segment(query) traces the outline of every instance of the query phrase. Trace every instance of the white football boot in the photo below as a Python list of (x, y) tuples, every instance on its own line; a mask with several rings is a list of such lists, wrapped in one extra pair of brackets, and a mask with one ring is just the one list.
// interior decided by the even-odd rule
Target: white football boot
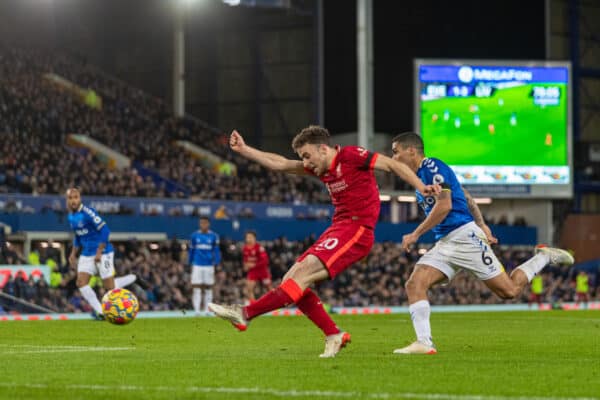
[(432, 355), (438, 353), (434, 345), (428, 345), (423, 343), (419, 341), (416, 341), (411, 344), (403, 348), (393, 350), (393, 354), (421, 354)]
[(230, 322), (234, 327), (240, 331), (244, 331), (247, 329), (249, 322), (245, 318), (242, 305), (220, 305), (213, 303), (209, 303), (207, 308), (217, 316)]
[(568, 251), (558, 248), (548, 247), (545, 245), (537, 245), (535, 249), (536, 254), (540, 253), (548, 255), (550, 264), (555, 265), (571, 266), (574, 262), (574, 258)]
[(338, 352), (344, 347), (351, 342), (351, 335), (346, 332), (339, 332), (341, 333), (326, 336), (325, 341), (325, 349), (323, 353), (318, 357), (323, 358), (330, 358), (335, 357)]

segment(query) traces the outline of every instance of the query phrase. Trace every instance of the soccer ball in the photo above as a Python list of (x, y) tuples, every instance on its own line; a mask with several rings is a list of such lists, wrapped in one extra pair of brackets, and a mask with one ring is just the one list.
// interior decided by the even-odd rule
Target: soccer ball
[(128, 290), (120, 288), (116, 288), (108, 292), (103, 296), (102, 303), (102, 308), (103, 314), (107, 321), (111, 323), (120, 325), (127, 324), (134, 320), (139, 310), (139, 305), (138, 300), (134, 294)]

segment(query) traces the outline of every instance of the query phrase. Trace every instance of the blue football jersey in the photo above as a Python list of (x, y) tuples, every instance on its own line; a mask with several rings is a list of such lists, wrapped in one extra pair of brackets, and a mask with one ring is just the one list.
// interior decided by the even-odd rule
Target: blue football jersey
[[(440, 184), (442, 188), (451, 190), (452, 209), (441, 223), (434, 227), (432, 231), (435, 235), (436, 241), (455, 229), (474, 220), (469, 210), (465, 195), (459, 182), (454, 172), (450, 167), (440, 160), (435, 158), (425, 158), (422, 162), (417, 174), (422, 181), (427, 185), (434, 184)], [(436, 201), (435, 197), (431, 196), (424, 196), (418, 191), (416, 191), (417, 202), (428, 216)]]
[(208, 232), (204, 233), (199, 230), (191, 234), (188, 262), (193, 265), (200, 266), (213, 266), (219, 264), (221, 257), (219, 247), (219, 236), (214, 232), (210, 230)]
[(103, 239), (103, 230), (108, 229), (105, 222), (100, 216), (95, 209), (86, 206), (82, 204), (76, 212), (69, 213), (68, 218), (69, 223), (75, 234), (74, 241), (74, 246), (82, 248), (81, 255), (86, 256), (91, 256), (95, 255), (99, 245), (104, 240), (106, 240), (106, 246), (103, 251), (103, 254), (113, 252), (113, 247), (107, 240), (108, 236), (107, 231), (104, 231), (106, 239)]

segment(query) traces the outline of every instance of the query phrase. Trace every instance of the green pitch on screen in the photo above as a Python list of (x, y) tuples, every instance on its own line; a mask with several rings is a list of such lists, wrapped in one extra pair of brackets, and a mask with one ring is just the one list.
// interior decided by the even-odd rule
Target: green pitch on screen
[(449, 97), (438, 99), (421, 101), (421, 130), (427, 155), (440, 158), (450, 165), (562, 166), (567, 165), (567, 97), (566, 84), (552, 84), (560, 87), (561, 97), (558, 105), (546, 106), (535, 105), (531, 95), (533, 84), (516, 87), (499, 89), (490, 97)]

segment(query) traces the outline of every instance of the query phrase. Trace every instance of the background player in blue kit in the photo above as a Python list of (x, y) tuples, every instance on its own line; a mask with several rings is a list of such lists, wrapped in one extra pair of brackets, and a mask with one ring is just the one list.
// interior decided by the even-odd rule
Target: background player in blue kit
[[(114, 252), (109, 240), (110, 231), (102, 217), (92, 208), (82, 204), (80, 191), (76, 188), (69, 188), (66, 192), (67, 209), (69, 210), (68, 221), (75, 235), (72, 249), (69, 258), (69, 262), (71, 266), (77, 265), (77, 277), (76, 284), (82, 296), (90, 305), (94, 311), (94, 316), (98, 319), (103, 319), (101, 305), (94, 291), (89, 284), (91, 276), (99, 275), (103, 282), (103, 287), (108, 291), (114, 288), (127, 286), (136, 281), (136, 276), (132, 274), (120, 277), (114, 278)], [(78, 259), (77, 256), (81, 249), (81, 253)]]
[(210, 220), (206, 217), (200, 217), (199, 222), (199, 230), (195, 231), (191, 236), (188, 257), (188, 261), (191, 265), (191, 281), (193, 289), (192, 300), (195, 313), (199, 315), (201, 310), (207, 313), (207, 305), (213, 300), (213, 286), (215, 282), (215, 266), (220, 263), (221, 257), (219, 246), (219, 236), (210, 229)]
[(410, 314), (418, 340), (408, 346), (394, 351), (397, 354), (435, 354), (437, 351), (432, 341), (430, 323), (430, 306), (426, 291), (435, 284), (452, 279), (454, 275), (462, 269), (468, 270), (481, 280), (497, 295), (504, 299), (511, 299), (517, 296), (536, 274), (549, 263), (571, 265), (575, 259), (565, 250), (541, 246), (536, 246), (536, 255), (515, 269), (509, 277), (491, 249), (490, 244), (497, 242), (484, 220), (478, 207), (469, 193), (463, 189), (451, 168), (439, 159), (425, 157), (422, 138), (417, 134), (410, 131), (394, 138), (392, 144), (393, 158), (406, 164), (415, 171), (424, 184), (438, 184), (442, 186), (442, 191), (439, 195), (424, 196), (417, 191), (417, 201), (425, 212), (426, 218), (413, 232), (403, 236), (402, 246), (406, 251), (425, 233), (432, 229), (437, 241), (434, 247), (419, 259), (406, 285)]

